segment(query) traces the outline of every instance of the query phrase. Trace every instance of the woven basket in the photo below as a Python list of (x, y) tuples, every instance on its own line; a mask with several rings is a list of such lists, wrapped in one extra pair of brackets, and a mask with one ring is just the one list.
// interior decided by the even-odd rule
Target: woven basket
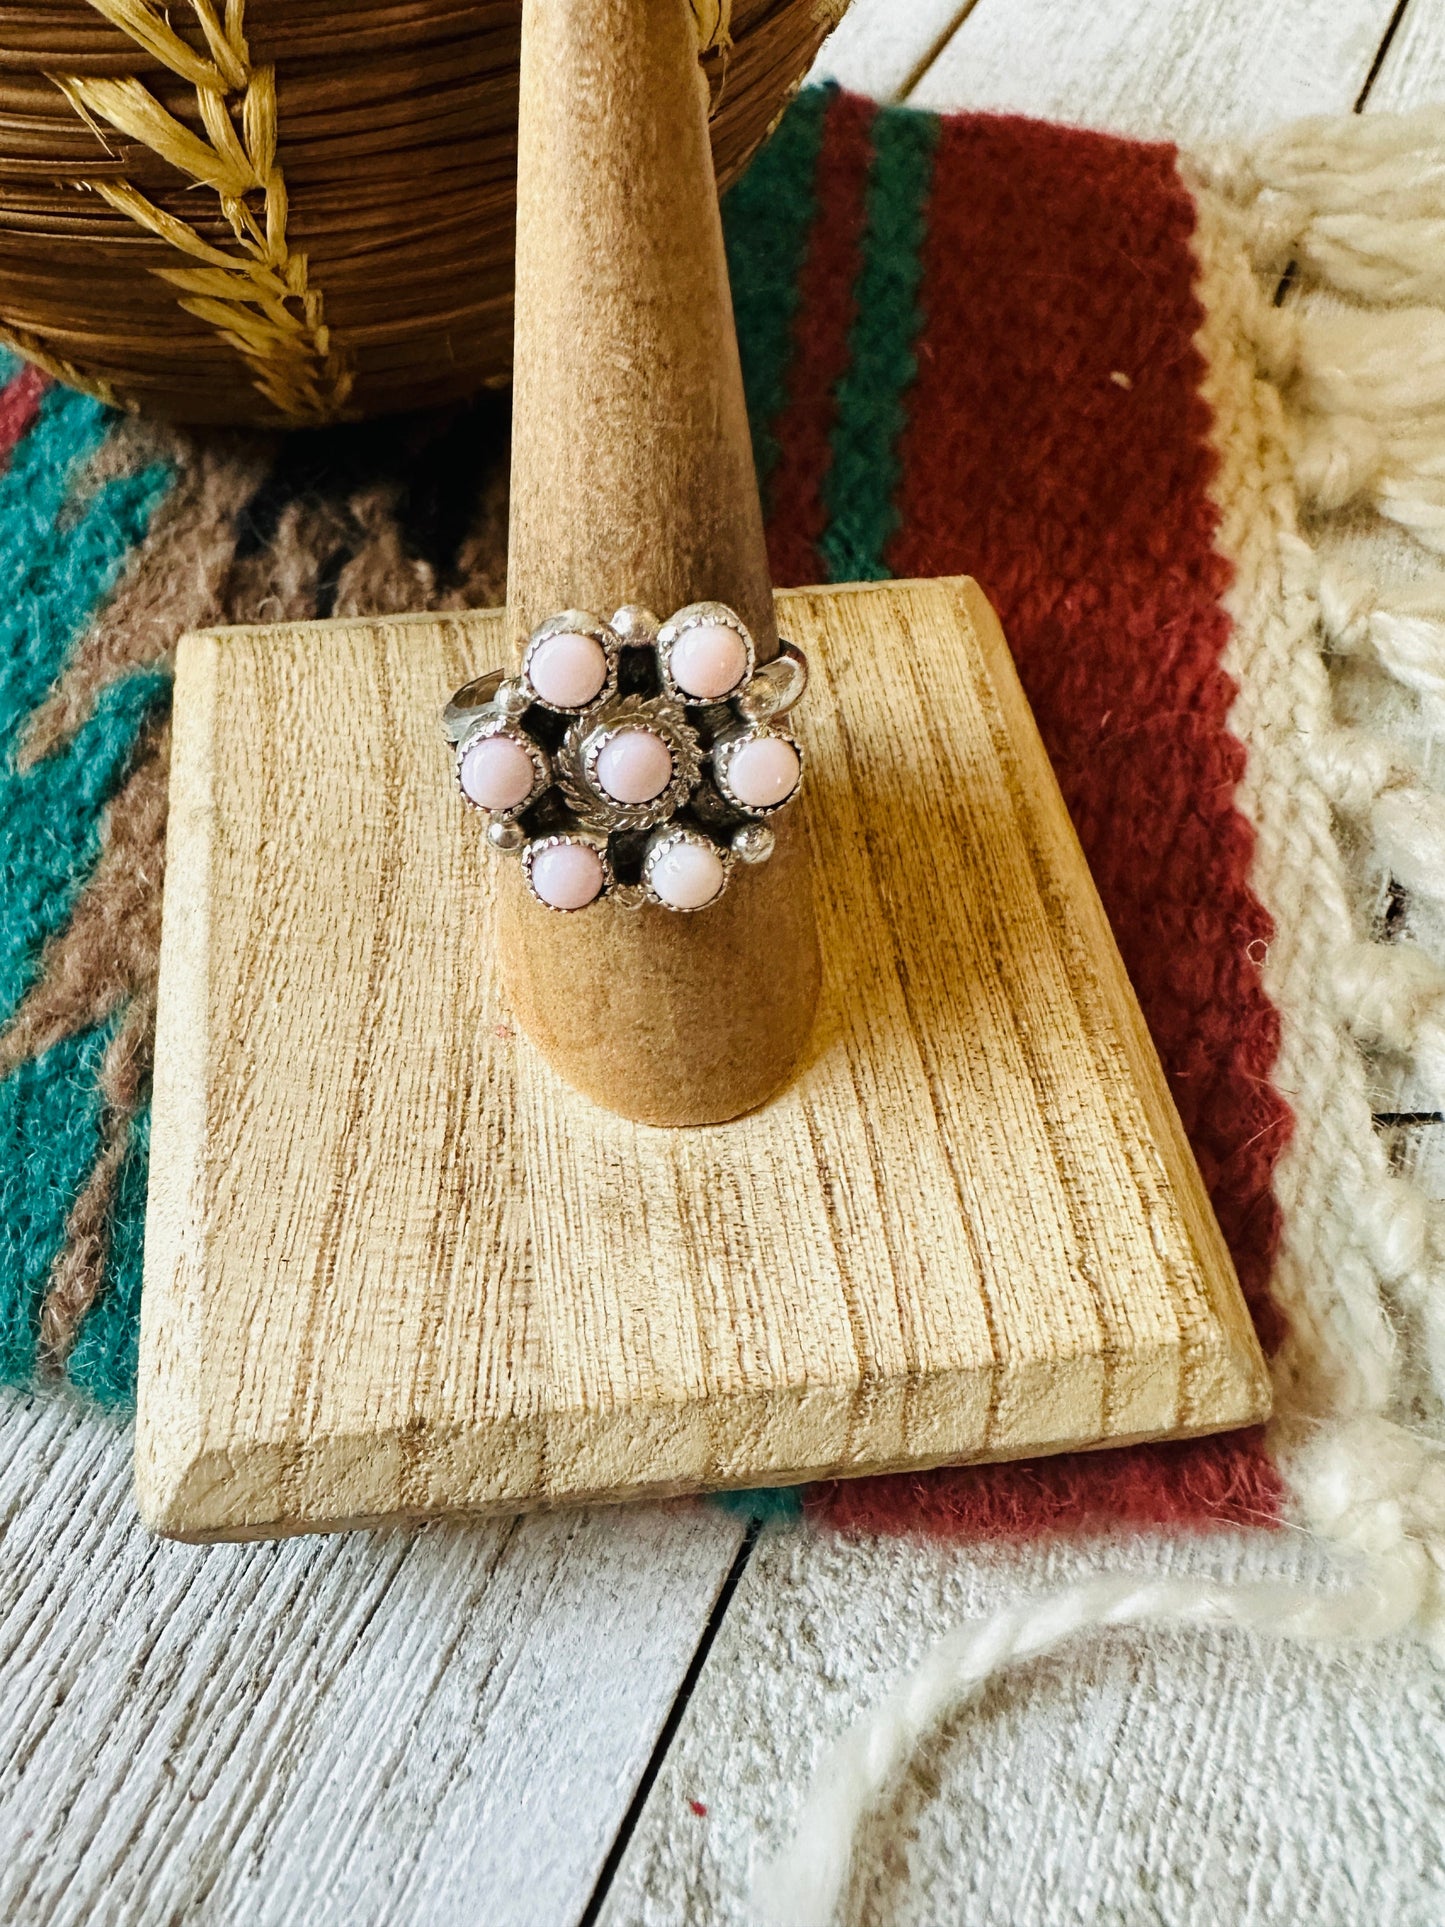
[[(63, 379), (119, 403), (186, 422), (303, 424), (439, 403), (508, 378), (510, 350), (520, 0), (170, 0), (20, 0), (0, 12), (0, 339)], [(801, 78), (845, 0), (692, 0), (713, 101), (714, 155), (723, 185), (738, 172)]]

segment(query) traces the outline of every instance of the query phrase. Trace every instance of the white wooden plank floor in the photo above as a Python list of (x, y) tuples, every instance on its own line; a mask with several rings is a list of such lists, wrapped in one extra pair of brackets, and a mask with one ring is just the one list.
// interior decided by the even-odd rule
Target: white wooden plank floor
[(1358, 97), (1394, 14), (1395, 0), (1279, 0), (1264, 8), (1254, 0), (1207, 0), (1207, 4), (1162, 4), (1160, 0), (1119, 0), (1081, 5), (1075, 0), (980, 0), (913, 86), (911, 103), (941, 110), (964, 108), (1014, 111), (1188, 143), (1246, 135), (1282, 118), (1351, 108)]
[(13, 1927), (200, 1921), (238, 1927), (416, 1922), (548, 1927), (581, 1916), (744, 1535), (739, 1520), (715, 1507), (650, 1507), (231, 1547), (191, 1548), (151, 1541), (134, 1520), (128, 1433), (68, 1407), (6, 1396), (0, 1406), (0, 1803), (0, 1920)]
[[(206, 1551), (153, 1544), (132, 1519), (126, 1434), (83, 1413), (9, 1398), (0, 1409), (0, 1920), (22, 1927), (88, 1924), (345, 1922), (350, 1927), (573, 1927), (574, 1922), (719, 1924), (739, 1918), (749, 1837), (790, 1806), (822, 1732), (902, 1666), (929, 1612), (956, 1612), (997, 1583), (1036, 1584), (1054, 1555), (1029, 1551), (999, 1563), (934, 1547), (915, 1566), (887, 1548), (856, 1558), (839, 1546), (769, 1538), (757, 1558), (735, 1517), (710, 1507), (653, 1508)], [(937, 108), (988, 106), (1194, 141), (1251, 131), (1300, 112), (1398, 107), (1445, 94), (1445, 5), (1433, 0), (1018, 0), (857, 0), (819, 68), (859, 91)], [(1007, 1844), (990, 1843), (999, 1863), (963, 1874), (987, 1819), (980, 1794), (929, 1822), (958, 1832), (959, 1885), (902, 1905), (895, 1872), (867, 1904), (867, 1919), (1043, 1920), (1037, 1867), (1010, 1867)], [(1297, 1786), (1263, 1755), (1240, 1799), (1265, 1811), (1250, 1851), (1279, 1852), (1290, 1804), (1321, 1778), (1301, 1756)], [(1047, 1919), (1178, 1922), (1161, 1896), (1130, 1903), (1104, 1881)], [(1158, 1791), (1205, 1814), (1185, 1854), (1227, 1850), (1229, 1821), (1184, 1769)], [(1168, 1764), (1171, 1732), (1141, 1699), (1157, 1672), (1115, 1695), (1121, 1729)], [(1091, 1706), (1075, 1703), (1076, 1729), (1025, 1728), (991, 1770), (1088, 1739)], [(1418, 1726), (1427, 1693), (1410, 1674), (1390, 1717), (1438, 1755), (1445, 1726)], [(1402, 1128), (1402, 1157), (1427, 1162), (1427, 1141), (1445, 1147), (1445, 1126)], [(750, 1702), (789, 1722), (776, 1747), (744, 1755), (759, 1733)], [(1343, 1700), (1327, 1746), (1379, 1715)], [(732, 1815), (696, 1815), (690, 1802), (731, 1786)], [(1240, 1927), (1275, 1919), (1237, 1882)], [(1388, 1918), (1400, 1884), (1369, 1887)], [(1410, 1107), (1382, 1085), (1381, 1109)], [(1382, 1809), (1385, 1834), (1406, 1809)]]

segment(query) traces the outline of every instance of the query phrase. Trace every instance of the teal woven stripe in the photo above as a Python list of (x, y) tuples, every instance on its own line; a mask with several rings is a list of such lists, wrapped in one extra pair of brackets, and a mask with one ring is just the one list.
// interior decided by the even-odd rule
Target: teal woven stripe
[(37, 1060), (23, 1065), (0, 1086), (0, 1382), (24, 1386), (35, 1369), (39, 1311), (52, 1265), (63, 1244), (68, 1215), (100, 1149), (102, 1103), (97, 1086), (99, 1067), (114, 1027), (113, 1022), (62, 1041)]
[(742, 177), (723, 200), (723, 218), (733, 302), (757, 475), (764, 497), (780, 452), (773, 426), (788, 400), (787, 378), (793, 355), (793, 324), (800, 300), (799, 285), (817, 205), (816, 174), (827, 107), (836, 87), (802, 91)]
[(887, 577), (886, 548), (900, 521), (894, 500), (901, 472), (899, 443), (908, 419), (906, 397), (917, 370), (915, 347), (923, 322), (919, 299), (928, 202), (938, 130), (937, 117), (902, 108), (881, 110), (873, 124), (874, 159), (868, 182), (862, 268), (856, 288), (857, 314), (850, 336), (850, 366), (838, 386), (832, 460), (821, 490), (830, 520), (818, 546), (832, 581), (873, 580)]
[(92, 400), (57, 388), (45, 397), (36, 425), (15, 451), (10, 468), (0, 479), (0, 579), (14, 586), (0, 610), (0, 875), (0, 1021), (9, 1020), (35, 975), (43, 942), (64, 924), (98, 854), (100, 812), (114, 790), (142, 723), (164, 694), (165, 681), (150, 671), (127, 677), (105, 691), (92, 717), (62, 751), (23, 771), (14, 766), (14, 752), (25, 722), (53, 684), (73, 646), (146, 532), (156, 508), (172, 483), (172, 470), (162, 463), (104, 484), (72, 514), (65, 514), (77, 467), (97, 448), (114, 416)]
[(0, 579), (7, 587), (0, 613), (0, 731), (11, 738), (15, 724), (46, 694), (75, 633), (75, 624), (59, 630), (50, 610), (71, 579), (69, 548), (74, 532), (57, 528), (59, 514), (70, 493), (77, 467), (99, 447), (111, 417), (98, 402), (55, 388), (43, 398), (36, 423), (18, 445), (0, 479)]
[(101, 814), (124, 774), (141, 727), (167, 700), (170, 684), (164, 673), (143, 670), (117, 681), (102, 692), (93, 714), (63, 751), (22, 772), (6, 766), (0, 773), (0, 1015), (8, 1021), (38, 975), (44, 942), (64, 927), (99, 855)]
[(777, 1487), (722, 1492), (711, 1495), (712, 1502), (721, 1508), (749, 1522), (766, 1523), (775, 1519), (794, 1520), (802, 1517), (802, 1487)]
[(134, 1119), (118, 1182), (110, 1249), (101, 1295), (83, 1319), (65, 1368), (72, 1385), (104, 1407), (124, 1410), (133, 1406), (136, 1377), (150, 1127), (149, 1107)]
[[(151, 669), (121, 677), (102, 692), (93, 713), (63, 749), (22, 771), (14, 758), (25, 725), (146, 532), (174, 477), (163, 463), (110, 480), (80, 499), (74, 492), (79, 469), (98, 448), (116, 417), (92, 399), (58, 388), (45, 395), (35, 423), (0, 476), (0, 578), (8, 589), (0, 610), (0, 1023), (11, 1019), (38, 974), (45, 942), (64, 927), (99, 855), (102, 811), (120, 783), (144, 723), (167, 698), (168, 678)], [(23, 1385), (35, 1368), (39, 1308), (69, 1215), (100, 1148), (102, 1102), (96, 1079), (115, 1021), (63, 1040), (0, 1083), (0, 1381)]]

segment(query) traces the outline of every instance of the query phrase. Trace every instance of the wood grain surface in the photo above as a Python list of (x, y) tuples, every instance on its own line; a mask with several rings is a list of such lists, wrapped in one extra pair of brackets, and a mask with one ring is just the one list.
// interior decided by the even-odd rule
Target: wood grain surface
[(187, 641), (179, 665), (137, 1445), (142, 1512), (159, 1531), (186, 1537), (289, 1533), (379, 1518), (800, 1479), (1208, 1430), (1257, 1419), (1269, 1402), (1263, 1363), (1223, 1246), (997, 624), (973, 583), (942, 581), (788, 593), (779, 615), (819, 666), (802, 727), (813, 765), (807, 812), (826, 974), (819, 1018), (800, 1077), (758, 1114), (703, 1131), (631, 1125), (576, 1097), (518, 1033), (488, 960), (495, 869), (455, 797), (435, 719), (445, 693), (496, 651), (498, 617), (421, 618), (224, 632)]

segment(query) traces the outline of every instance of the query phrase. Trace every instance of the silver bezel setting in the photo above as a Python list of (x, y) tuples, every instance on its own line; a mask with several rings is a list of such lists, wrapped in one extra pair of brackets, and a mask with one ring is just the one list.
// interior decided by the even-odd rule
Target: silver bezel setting
[[(579, 830), (553, 833), (529, 840), (522, 849), (520, 859), (527, 887), (534, 900), (546, 909), (560, 915), (575, 915), (608, 896), (614, 888), (614, 874), (605, 837)], [(546, 850), (557, 846), (574, 844), (585, 845), (598, 855), (602, 868), (603, 880), (597, 896), (575, 910), (550, 903), (537, 892), (532, 877), (532, 868), (536, 857)]]
[[(620, 640), (610, 626), (586, 611), (567, 610), (549, 618), (531, 632), (523, 654), (520, 676), (531, 702), (554, 714), (575, 715), (590, 714), (608, 702), (616, 693)], [(545, 642), (556, 636), (571, 634), (582, 635), (598, 643), (603, 651), (606, 663), (606, 674), (603, 685), (595, 696), (582, 705), (561, 705), (550, 702), (540, 694), (531, 680), (530, 667), (533, 657)]]
[[(647, 901), (674, 914), (695, 914), (716, 904), (728, 888), (735, 859), (731, 848), (719, 845), (703, 831), (688, 825), (677, 825), (668, 829), (658, 831), (648, 845), (642, 864), (642, 882)], [(693, 843), (707, 846), (718, 857), (722, 870), (722, 881), (716, 893), (703, 904), (687, 907), (671, 904), (658, 895), (651, 881), (654, 866), (663, 854), (681, 843)]]
[[(761, 820), (777, 814), (788, 807), (797, 797), (802, 786), (804, 771), (804, 753), (802, 747), (789, 731), (766, 725), (750, 724), (720, 736), (713, 744), (710, 754), (713, 779), (719, 792), (732, 808), (755, 820)], [(760, 806), (742, 801), (731, 788), (727, 775), (733, 759), (746, 744), (775, 737), (787, 743), (798, 757), (798, 778), (789, 794), (774, 804)]]
[[(740, 617), (728, 606), (714, 600), (693, 603), (675, 613), (657, 630), (656, 643), (659, 676), (666, 694), (676, 702), (695, 709), (728, 704), (747, 687), (755, 673), (756, 651), (752, 636)], [(671, 659), (674, 646), (688, 630), (705, 624), (728, 628), (737, 634), (744, 644), (746, 659), (744, 672), (732, 689), (719, 697), (699, 697), (684, 690), (672, 676)]]
[[(467, 731), (456, 744), (455, 772), (458, 789), (468, 806), (493, 820), (505, 821), (521, 816), (553, 782), (552, 764), (547, 752), (512, 717), (498, 715), (493, 712)], [(515, 742), (528, 754), (534, 768), (534, 784), (528, 795), (513, 807), (500, 810), (490, 808), (472, 798), (462, 785), (461, 767), (467, 753), (480, 742), (503, 734)]]
[[(631, 695), (577, 721), (569, 730), (556, 755), (558, 785), (569, 807), (585, 823), (605, 827), (606, 831), (647, 829), (675, 815), (694, 790), (701, 776), (702, 754), (698, 738), (680, 709), (666, 698)], [(630, 728), (645, 728), (663, 739), (672, 756), (672, 778), (662, 793), (645, 803), (629, 804), (617, 801), (602, 789), (596, 775), (597, 761), (608, 740)]]

